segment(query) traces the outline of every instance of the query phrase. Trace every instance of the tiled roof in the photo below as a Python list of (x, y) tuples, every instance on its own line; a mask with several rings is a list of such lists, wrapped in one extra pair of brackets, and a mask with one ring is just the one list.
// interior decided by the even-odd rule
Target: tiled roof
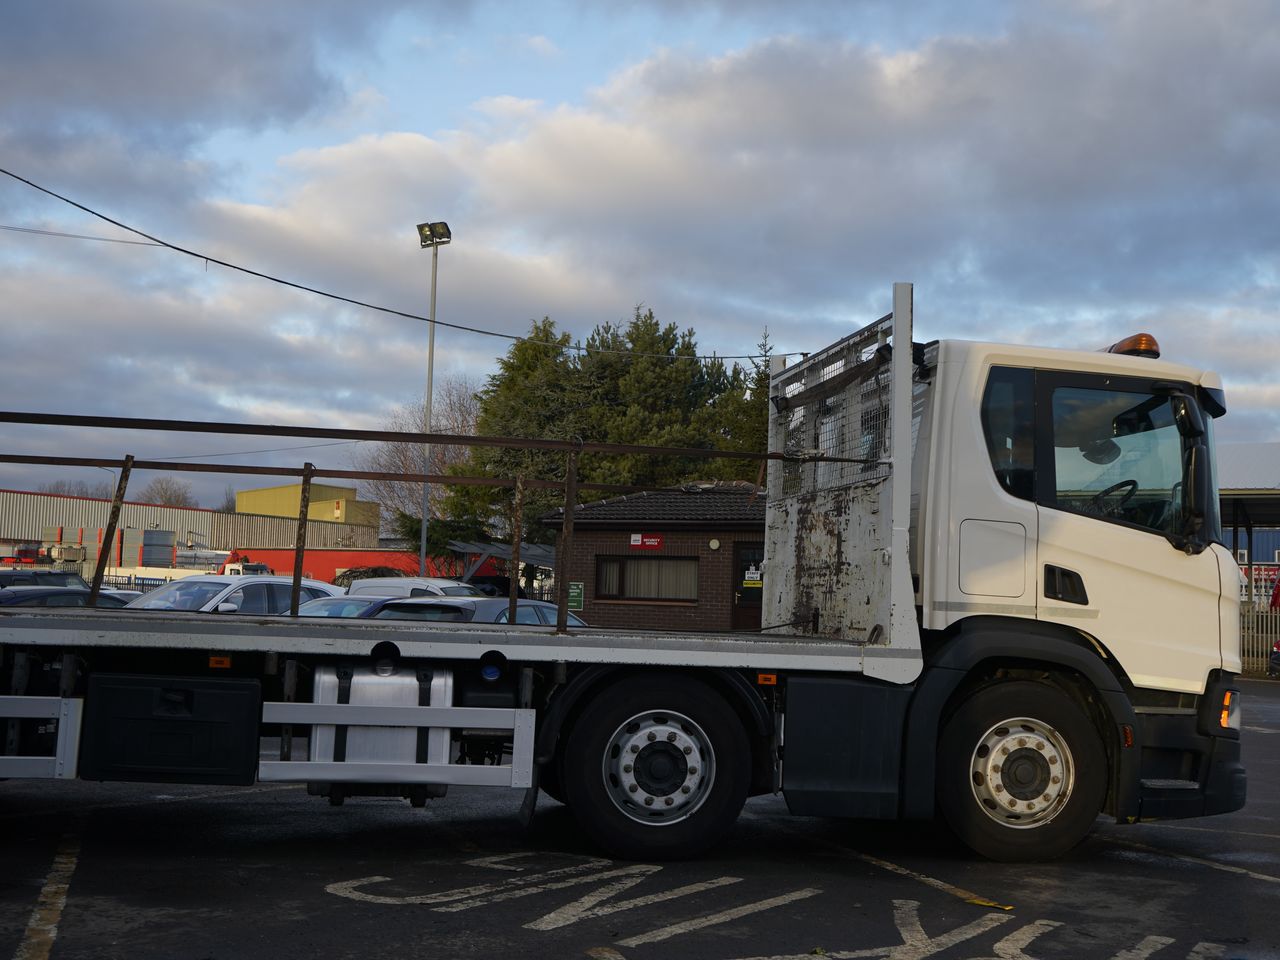
[[(726, 524), (763, 525), (765, 517), (765, 488), (743, 481), (692, 483), (680, 487), (657, 491), (647, 491), (576, 506), (574, 514), (574, 526), (597, 524), (611, 525), (643, 523), (651, 525), (671, 524), (680, 526)], [(562, 521), (564, 509), (559, 509), (544, 518), (544, 522), (558, 526)]]

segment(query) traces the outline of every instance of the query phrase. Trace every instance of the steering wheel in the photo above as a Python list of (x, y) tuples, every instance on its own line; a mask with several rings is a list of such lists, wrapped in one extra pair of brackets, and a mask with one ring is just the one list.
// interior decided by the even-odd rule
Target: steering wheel
[[(1134, 479), (1127, 479), (1111, 485), (1093, 496), (1089, 501), (1090, 506), (1105, 516), (1119, 510), (1135, 495), (1138, 489), (1138, 482)], [(1120, 499), (1109, 505), (1104, 505), (1104, 501), (1115, 494), (1120, 494)]]

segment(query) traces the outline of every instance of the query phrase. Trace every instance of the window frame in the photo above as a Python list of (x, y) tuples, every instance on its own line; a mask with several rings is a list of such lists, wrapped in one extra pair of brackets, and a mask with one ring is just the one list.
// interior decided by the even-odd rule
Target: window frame
[[(1059, 501), (1057, 487), (1057, 452), (1054, 441), (1053, 396), (1058, 389), (1078, 389), (1143, 394), (1153, 397), (1171, 395), (1170, 388), (1176, 388), (1198, 403), (1195, 385), (1155, 378), (1069, 371), (1035, 370), (1035, 442), (1033, 487), (1037, 506), (1067, 514), (1120, 526), (1172, 541), (1172, 533), (1119, 517), (1093, 514), (1063, 506)], [(1180, 455), (1185, 457), (1187, 445), (1186, 438), (1179, 434)], [(1187, 483), (1185, 459), (1181, 481)]]
[[(700, 598), (700, 577), (701, 569), (698, 556), (635, 556), (623, 554), (601, 554), (596, 556), (594, 591), (594, 600), (613, 602), (697, 604)], [(640, 565), (666, 562), (681, 561), (693, 563), (693, 597), (626, 596), (626, 567), (633, 564)], [(620, 564), (619, 577), (619, 592), (606, 594), (601, 591), (601, 566), (607, 562), (616, 562)]]

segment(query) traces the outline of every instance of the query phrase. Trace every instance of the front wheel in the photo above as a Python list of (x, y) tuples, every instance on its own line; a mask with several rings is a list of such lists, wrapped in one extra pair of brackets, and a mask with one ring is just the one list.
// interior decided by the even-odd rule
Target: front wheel
[(1095, 728), (1083, 711), (1059, 689), (1038, 683), (1015, 681), (983, 688), (964, 701), (947, 722), (941, 737), (938, 764), (938, 802), (946, 820), (962, 841), (974, 851), (993, 860), (1011, 862), (1052, 859), (1071, 849), (1088, 833), (1101, 808), (1107, 786), (1106, 753)]
[(625, 859), (671, 859), (696, 855), (720, 839), (735, 822), (748, 792), (751, 755), (746, 733), (737, 715), (716, 691), (700, 681), (672, 675), (635, 676), (602, 691), (579, 717), (568, 738), (561, 770), (566, 800), (584, 830), (599, 846)]

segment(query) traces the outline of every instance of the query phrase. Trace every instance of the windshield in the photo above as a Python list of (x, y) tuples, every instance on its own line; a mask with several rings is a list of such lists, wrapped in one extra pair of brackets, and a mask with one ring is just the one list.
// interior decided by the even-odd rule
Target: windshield
[[(1132, 390), (1063, 386), (1052, 391), (1052, 421), (1054, 456), (1052, 506), (1125, 523), (1176, 538), (1184, 533), (1188, 496), (1185, 473), (1189, 447), (1194, 438), (1179, 428), (1179, 404), (1191, 401), (1186, 397)], [(1220, 539), (1216, 495), (1211, 498), (1213, 518), (1206, 516), (1204, 534), (1207, 539)]]
[(178, 580), (156, 589), (130, 602), (127, 606), (131, 608), (174, 610), (199, 610), (214, 597), (227, 588), (227, 584), (219, 582)]

